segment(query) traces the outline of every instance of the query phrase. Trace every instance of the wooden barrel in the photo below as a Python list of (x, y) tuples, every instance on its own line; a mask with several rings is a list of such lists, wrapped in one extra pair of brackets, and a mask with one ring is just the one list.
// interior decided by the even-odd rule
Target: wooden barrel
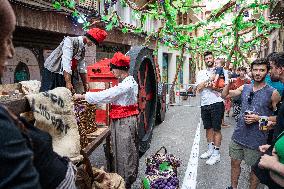
[(138, 121), (139, 149), (140, 153), (144, 153), (149, 147), (152, 136), (153, 127), (155, 126), (156, 113), (157, 103), (157, 80), (155, 66), (153, 58), (153, 51), (146, 47), (142, 46), (136, 46), (131, 48), (127, 54), (131, 59), (129, 73), (134, 77), (137, 82), (139, 86), (138, 97), (139, 112)]

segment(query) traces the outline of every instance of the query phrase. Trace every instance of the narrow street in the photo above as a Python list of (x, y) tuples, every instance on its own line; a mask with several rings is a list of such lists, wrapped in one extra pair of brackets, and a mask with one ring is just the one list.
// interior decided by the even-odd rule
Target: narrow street
[[(132, 188), (134, 189), (138, 189), (141, 184), (141, 180), (143, 177), (146, 169), (145, 162), (145, 158), (150, 156), (153, 154), (163, 146), (167, 149), (168, 153), (172, 154), (181, 160), (181, 166), (178, 170), (179, 175), (179, 180), (182, 181), (184, 174), (186, 170), (188, 161), (190, 156), (193, 139), (196, 131), (196, 127), (200, 121), (200, 108), (196, 107), (178, 106), (170, 106), (166, 114), (165, 120), (162, 124), (158, 125), (154, 128), (152, 140), (150, 149), (140, 158), (139, 171), (138, 179)], [(198, 102), (200, 101), (196, 101), (195, 105), (199, 105)]]
[[(205, 137), (205, 131), (202, 124), (200, 116), (199, 99), (198, 97), (192, 97), (186, 101), (182, 101), (183, 106), (169, 106), (166, 114), (166, 118), (164, 122), (154, 128), (151, 146), (144, 155), (140, 158), (138, 178), (132, 186), (132, 189), (141, 189), (141, 180), (143, 179), (145, 170), (146, 170), (145, 159), (155, 153), (163, 146), (165, 146), (168, 152), (181, 160), (181, 167), (178, 168), (178, 176), (180, 183), (180, 189), (224, 189), (230, 185), (230, 168), (229, 145), (235, 125), (235, 120), (231, 117), (225, 117), (225, 123), (229, 124), (231, 128), (222, 128), (222, 134), (223, 136), (221, 149), (221, 162), (215, 165), (211, 166), (205, 164), (206, 160), (199, 159), (200, 154), (204, 152), (207, 148), (207, 143)], [(239, 182), (239, 189), (248, 189), (249, 169), (245, 164), (242, 164), (242, 171)], [(97, 167), (105, 166), (104, 164), (105, 159), (102, 146), (92, 154), (92, 161)], [(200, 123), (200, 140), (198, 144), (194, 144), (195, 142), (197, 128)], [(194, 148), (192, 148), (193, 144), (199, 146), (198, 150)], [(265, 187), (260, 185), (258, 189), (265, 189)], [(187, 173), (191, 176), (185, 179)]]
[[(168, 152), (181, 159), (181, 166), (178, 170), (181, 189), (225, 189), (230, 183), (230, 160), (228, 150), (229, 144), (233, 130), (234, 130), (235, 122), (232, 117), (225, 118), (226, 123), (230, 124), (231, 128), (223, 128), (222, 131), (223, 137), (221, 149), (221, 162), (213, 166), (206, 165), (204, 160), (197, 158), (198, 162), (196, 167), (197, 169), (197, 176), (194, 172), (190, 173), (194, 166), (192, 162), (188, 168), (188, 163), (191, 158), (191, 154), (195, 154), (198, 150), (192, 148), (194, 141), (198, 124), (200, 124), (200, 132), (199, 153), (198, 157), (207, 149), (207, 143), (205, 137), (205, 131), (203, 128), (200, 117), (200, 107), (180, 106), (170, 106), (166, 115), (166, 118), (164, 122), (154, 128), (153, 136), (150, 149), (140, 159), (140, 163), (138, 179), (132, 188), (135, 189), (139, 189), (141, 185), (141, 179), (143, 178), (146, 167), (145, 166), (145, 158), (153, 154), (163, 146), (167, 148)], [(248, 168), (243, 164), (242, 169), (243, 174), (241, 175), (239, 188), (244, 189), (248, 188), (247, 182), (248, 176)], [(190, 99), (182, 103), (186, 105), (189, 104), (195, 106), (199, 106), (199, 100), (197, 96)], [(187, 169), (190, 169), (189, 174), (191, 174), (191, 179), (184, 182), (189, 183), (188, 187), (183, 183)], [(187, 102), (190, 100), (190, 103)]]
[[(276, 136), (282, 132), (282, 101), (271, 87), (275, 88), (283, 98), (284, 87), (284, 0), (156, 0), (1, 0), (0, 7), (0, 120), (2, 124), (0, 131), (0, 188), (22, 188), (65, 189), (72, 188), (85, 189), (94, 188), (99, 189), (116, 188), (139, 189), (222, 189), (231, 188), (231, 160), (229, 156), (229, 147), (236, 124), (231, 110), (230, 115), (224, 118), (224, 123), (230, 125), (221, 129), (222, 139), (220, 149), (209, 141), (210, 152), (203, 154), (202, 158), (210, 157), (208, 161), (199, 157), (209, 149), (204, 126), (217, 128), (215, 122), (221, 122), (223, 109), (222, 99), (217, 92), (241, 102), (243, 120), (234, 135), (242, 145), (231, 146), (232, 156), (244, 158), (251, 166), (258, 156), (255, 151), (245, 148), (237, 149), (244, 146), (256, 149), (267, 141), (267, 133), (273, 125), (274, 133), (275, 152), (270, 156), (262, 156), (259, 165), (264, 169), (266, 179), (272, 177), (273, 184), (280, 184), (282, 171), (282, 135)], [(238, 189), (249, 189), (251, 168), (242, 161)], [(164, 149), (170, 155), (147, 159)], [(214, 138), (216, 146), (220, 144), (220, 132)], [(261, 182), (271, 185), (262, 176), (257, 175)], [(202, 113), (204, 124), (201, 118), (201, 105), (208, 105)], [(235, 173), (240, 171), (233, 169), (234, 188), (236, 184)], [(263, 185), (259, 185), (257, 189), (268, 189)], [(267, 173), (275, 173), (277, 180)], [(277, 120), (271, 117), (277, 113)], [(233, 166), (239, 168), (233, 160)], [(256, 182), (252, 176), (252, 185)], [(229, 104), (225, 103), (226, 110)], [(145, 174), (147, 168), (147, 179)]]
[[(205, 131), (202, 124), (200, 116), (199, 99), (198, 97), (192, 97), (186, 101), (182, 101), (183, 106), (169, 106), (167, 111), (165, 120), (162, 124), (158, 125), (154, 128), (152, 140), (150, 149), (140, 158), (138, 180), (133, 184), (132, 189), (141, 189), (141, 180), (143, 179), (146, 168), (145, 162), (145, 158), (150, 156), (155, 153), (163, 146), (165, 146), (168, 152), (181, 160), (181, 167), (178, 168), (178, 177), (180, 181), (180, 189), (224, 189), (230, 185), (230, 161), (228, 149), (232, 134), (234, 129), (235, 123), (234, 119), (231, 117), (225, 117), (225, 122), (229, 124), (231, 128), (222, 128), (222, 134), (223, 136), (221, 149), (221, 162), (212, 166), (205, 165), (206, 160), (199, 159), (200, 154), (204, 152), (207, 148), (207, 143), (205, 137)], [(239, 189), (248, 189), (249, 169), (245, 164), (242, 164), (242, 173), (240, 177)], [(103, 149), (101, 145), (92, 155), (92, 160), (95, 165), (99, 167), (104, 165), (105, 158), (103, 154)], [(198, 144), (195, 142), (197, 128), (200, 123), (200, 140)], [(259, 189), (264, 189), (265, 187), (259, 185)], [(200, 147), (196, 149), (196, 144)], [(194, 143), (194, 148), (192, 147)]]

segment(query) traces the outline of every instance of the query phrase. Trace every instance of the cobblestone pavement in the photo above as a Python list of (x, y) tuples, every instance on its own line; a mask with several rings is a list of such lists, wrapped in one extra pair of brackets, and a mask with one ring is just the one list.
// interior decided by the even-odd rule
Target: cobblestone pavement
[[(165, 120), (162, 124), (158, 125), (154, 128), (152, 141), (150, 149), (140, 158), (139, 171), (138, 177), (136, 181), (132, 186), (132, 189), (141, 189), (141, 181), (144, 176), (145, 168), (145, 158), (153, 154), (163, 146), (167, 148), (168, 152), (181, 159), (182, 164), (178, 171), (178, 176), (181, 184), (182, 184), (185, 174), (190, 156), (192, 146), (196, 131), (197, 126), (200, 121), (200, 107), (192, 107), (191, 105), (195, 106), (199, 105), (199, 101), (198, 96), (189, 100), (182, 101), (180, 104), (184, 104), (186, 106), (169, 106)], [(230, 183), (230, 159), (228, 153), (228, 148), (232, 133), (236, 124), (232, 117), (226, 118), (225, 117), (225, 122), (229, 124), (230, 128), (223, 128), (222, 131), (223, 138), (221, 148), (221, 162), (213, 166), (209, 166), (205, 164), (206, 160), (198, 159), (198, 164), (196, 184), (196, 189), (225, 189)], [(92, 156), (92, 162), (98, 167), (105, 165), (102, 145)], [(239, 187), (241, 189), (248, 189), (248, 184), (247, 186), (249, 169), (245, 164), (243, 164)], [(205, 132), (201, 123), (200, 133), (199, 155), (205, 151), (207, 143), (205, 137)], [(263, 189), (263, 186), (258, 187)]]

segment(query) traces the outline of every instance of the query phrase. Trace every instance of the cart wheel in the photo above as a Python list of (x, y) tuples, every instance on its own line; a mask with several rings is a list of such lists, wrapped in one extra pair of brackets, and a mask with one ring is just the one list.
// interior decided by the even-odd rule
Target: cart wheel
[(140, 154), (145, 153), (150, 146), (150, 140), (151, 142), (153, 128), (155, 124), (157, 97), (157, 81), (155, 67), (152, 55), (152, 51), (146, 47), (138, 46), (140, 47), (135, 47), (131, 48), (127, 54), (131, 57), (130, 68), (129, 73), (134, 77), (138, 84), (138, 103), (139, 109), (138, 122), (137, 127), (138, 125), (139, 148)]

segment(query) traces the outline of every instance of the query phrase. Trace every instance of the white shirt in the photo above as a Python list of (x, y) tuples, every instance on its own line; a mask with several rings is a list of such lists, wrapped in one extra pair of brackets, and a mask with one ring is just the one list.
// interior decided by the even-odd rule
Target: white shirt
[(137, 103), (138, 87), (138, 85), (133, 76), (127, 76), (122, 82), (115, 86), (105, 90), (97, 92), (87, 92), (85, 96), (86, 101), (89, 103), (94, 104), (98, 104), (111, 103), (114, 105), (119, 105), (124, 106), (133, 105)]
[[(223, 102), (223, 99), (221, 98), (221, 94), (216, 91), (213, 90), (208, 88), (203, 88), (205, 89), (201, 90), (201, 106), (210, 105), (219, 102)], [(206, 69), (204, 70), (200, 70), (197, 75), (196, 80), (196, 85), (198, 85), (203, 82), (210, 80), (211, 77), (214, 73), (214, 69)], [(227, 70), (224, 70), (225, 82), (225, 84), (228, 83), (228, 74)]]
[(63, 54), (62, 55), (62, 61), (61, 59), (62, 67), (62, 72), (59, 73), (63, 75), (63, 71), (65, 71), (70, 74), (72, 74), (71, 65), (72, 65), (71, 61), (73, 57), (77, 60), (78, 60), (78, 69), (79, 73), (87, 73), (86, 68), (85, 62), (83, 58), (82, 57), (82, 52), (85, 47), (85, 45), (83, 41), (83, 37), (81, 36), (78, 37), (79, 43), (78, 53), (75, 55), (73, 55), (73, 45), (71, 40), (69, 37), (65, 37), (62, 49)]

